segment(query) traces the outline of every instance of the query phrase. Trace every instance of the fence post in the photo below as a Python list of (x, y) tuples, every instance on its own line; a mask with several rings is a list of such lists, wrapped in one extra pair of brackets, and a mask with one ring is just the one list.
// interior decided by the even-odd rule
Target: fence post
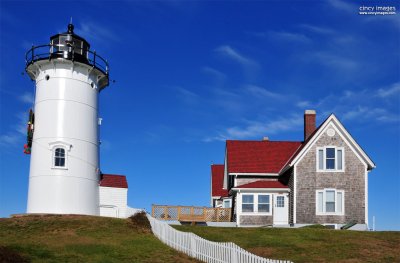
[(192, 233), (190, 233), (190, 244), (191, 256), (194, 258), (196, 258), (196, 243), (194, 238), (194, 234)]

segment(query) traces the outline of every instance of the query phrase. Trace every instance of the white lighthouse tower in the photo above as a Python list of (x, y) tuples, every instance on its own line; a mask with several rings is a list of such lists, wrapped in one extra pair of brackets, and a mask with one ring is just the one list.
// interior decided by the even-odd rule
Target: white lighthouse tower
[(99, 92), (109, 85), (109, 70), (107, 61), (91, 51), (89, 43), (84, 39), (74, 33), (74, 26), (69, 23), (67, 32), (50, 37), (50, 44), (34, 47), (27, 52), (26, 59), (26, 71), (32, 80), (36, 82), (35, 102), (28, 128), (28, 143), (25, 147), (26, 153), (31, 153), (27, 213), (83, 214), (90, 215), (99, 215), (99, 182), (100, 178), (99, 155), (99, 133), (98, 100)]

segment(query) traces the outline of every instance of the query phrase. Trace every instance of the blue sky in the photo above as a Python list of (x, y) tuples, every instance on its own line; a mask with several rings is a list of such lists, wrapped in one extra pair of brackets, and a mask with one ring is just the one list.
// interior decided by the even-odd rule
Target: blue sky
[[(400, 7), (397, 1), (351, 1), (341, 0), (319, 1), (185, 1), (142, 1), (30, 2), (2, 0), (0, 6), (0, 216), (25, 212), (29, 171), (29, 156), (23, 154), (27, 114), (32, 105), (34, 85), (24, 73), (24, 55), (31, 45), (47, 44), (51, 35), (64, 31), (72, 15), (76, 33), (89, 40), (91, 47), (110, 62), (112, 84), (100, 94), (100, 115), (103, 119), (101, 130), (101, 168), (103, 172), (127, 175), (129, 184), (128, 203), (133, 207), (150, 209), (151, 204), (192, 205), (204, 206), (209, 205), (210, 163), (223, 163), (226, 139), (260, 139), (266, 135), (272, 140), (303, 140), (303, 114), (305, 109), (316, 109), (318, 125), (333, 111), (378, 166), (369, 176), (369, 217), (375, 216), (377, 230), (400, 230), (400, 22)], [(363, 5), (388, 5), (397, 7), (397, 15), (379, 16), (358, 15), (358, 8)]]

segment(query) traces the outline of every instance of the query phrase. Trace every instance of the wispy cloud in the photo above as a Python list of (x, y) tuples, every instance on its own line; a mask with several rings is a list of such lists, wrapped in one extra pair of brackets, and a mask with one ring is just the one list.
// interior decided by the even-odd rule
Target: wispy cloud
[(28, 104), (33, 104), (34, 100), (34, 98), (33, 93), (29, 92), (26, 92), (24, 93), (20, 96), (17, 98), (21, 101)]
[(103, 24), (101, 25), (92, 21), (87, 21), (79, 24), (75, 31), (79, 34), (86, 37), (84, 38), (91, 41), (95, 41), (101, 43), (106, 44), (110, 42), (120, 42), (122, 41), (119, 35), (109, 28)]
[(359, 65), (357, 60), (354, 60), (348, 57), (338, 55), (328, 51), (323, 51), (321, 52), (316, 52), (308, 55), (320, 64), (331, 67), (337, 70), (342, 70), (342, 71), (358, 69)]
[(394, 122), (399, 121), (399, 117), (389, 112), (385, 109), (381, 108), (377, 108), (364, 106), (358, 106), (358, 107), (352, 110), (348, 111), (344, 113), (342, 119), (345, 120), (353, 120), (362, 119), (377, 120), (383, 122)]
[(14, 147), (21, 143), (21, 141), (26, 135), (26, 124), (27, 114), (23, 112), (21, 112), (15, 115), (14, 124), (10, 126), (10, 131), (4, 134), (0, 135), (0, 145), (6, 147), (6, 146), (10, 147)]
[(302, 24), (298, 26), (300, 27), (314, 33), (327, 35), (334, 34), (335, 32), (334, 30), (329, 28), (318, 26), (307, 24)]
[(349, 3), (349, 1), (335, 0), (329, 0), (328, 3), (333, 7), (342, 11), (350, 12), (356, 14), (357, 10), (358, 12), (357, 6)]
[(269, 31), (268, 34), (269, 37), (274, 40), (291, 42), (304, 43), (308, 43), (312, 42), (311, 39), (303, 34), (290, 32), (280, 31), (282, 32), (273, 31)]
[(200, 98), (197, 94), (187, 89), (180, 87), (175, 87), (175, 89), (177, 92), (178, 97), (186, 104), (193, 105), (198, 103)]
[(21, 136), (15, 133), (14, 134), (10, 133), (11, 134), (1, 135), (0, 136), (0, 145), (4, 147), (7, 146), (12, 146), (17, 145), (17, 142), (18, 144), (21, 137)]
[(246, 91), (254, 96), (258, 97), (274, 99), (282, 99), (283, 97), (282, 95), (274, 92), (272, 92), (264, 88), (254, 85), (246, 85), (245, 87), (245, 91)]
[(240, 53), (239, 52), (228, 45), (224, 45), (215, 49), (215, 51), (222, 55), (231, 59), (245, 66), (255, 66), (258, 64), (255, 61), (247, 57)]
[(226, 75), (218, 70), (215, 69), (210, 67), (204, 67), (203, 66), (202, 71), (213, 76), (219, 80), (222, 80), (226, 78)]
[(311, 106), (311, 103), (309, 101), (303, 100), (296, 103), (296, 105), (297, 107), (302, 108), (307, 108)]
[(384, 98), (396, 95), (396, 94), (400, 94), (400, 82), (398, 82), (393, 84), (389, 87), (385, 88), (380, 88), (377, 92), (377, 96)]
[(298, 114), (285, 118), (277, 119), (264, 122), (258, 121), (249, 122), (249, 124), (243, 127), (238, 126), (230, 127), (225, 130), (220, 132), (217, 136), (204, 138), (203, 141), (207, 142), (214, 141), (223, 141), (227, 139), (248, 139), (255, 138), (272, 135), (280, 132), (289, 131), (300, 129), (303, 122), (302, 118)]

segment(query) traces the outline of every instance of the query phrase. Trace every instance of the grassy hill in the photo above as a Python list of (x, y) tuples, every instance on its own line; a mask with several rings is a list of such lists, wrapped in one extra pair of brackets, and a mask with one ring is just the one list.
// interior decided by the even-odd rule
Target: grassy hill
[(400, 262), (400, 232), (363, 232), (344, 230), (332, 230), (321, 227), (295, 229), (263, 228), (218, 228), (195, 226), (176, 226), (175, 228), (182, 231), (193, 232), (198, 235), (209, 240), (221, 242), (233, 242), (251, 252), (258, 255), (266, 258), (291, 260), (296, 263), (307, 262), (346, 262), (350, 263), (361, 262), (371, 262), (375, 263), (380, 262)]
[[(112, 262), (199, 262), (194, 259), (176, 251), (163, 244), (152, 235), (146, 216), (137, 216), (132, 219), (119, 219), (84, 216), (27, 216), (18, 218), (0, 218), (0, 262)], [(307, 262), (400, 262), (400, 232), (369, 232), (339, 231), (315, 228), (293, 229), (261, 228), (220, 228), (193, 226), (176, 226), (179, 230), (193, 232), (212, 241), (234, 242), (240, 246), (258, 255), (269, 258), (291, 260), (297, 263)]]
[(143, 217), (136, 217), (132, 220), (126, 220), (110, 218), (85, 216), (27, 216), (18, 218), (0, 218), (0, 262), (127, 262), (199, 262), (170, 248), (159, 241), (151, 232), (147, 218)]

